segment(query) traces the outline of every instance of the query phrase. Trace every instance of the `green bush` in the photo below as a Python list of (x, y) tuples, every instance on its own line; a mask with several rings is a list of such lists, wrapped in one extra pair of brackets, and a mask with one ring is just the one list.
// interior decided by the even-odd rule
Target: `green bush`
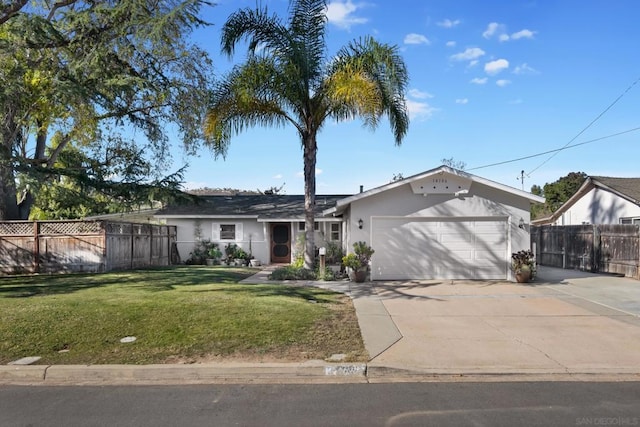
[(317, 274), (314, 270), (306, 269), (305, 268), (292, 265), (276, 268), (269, 277), (270, 280), (317, 280)]

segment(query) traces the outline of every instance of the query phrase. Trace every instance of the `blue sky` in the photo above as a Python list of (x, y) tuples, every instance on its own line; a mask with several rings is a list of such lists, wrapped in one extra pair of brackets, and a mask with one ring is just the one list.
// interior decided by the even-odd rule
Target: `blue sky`
[[(471, 173), (521, 189), (520, 172), (525, 171), (524, 189), (554, 181), (570, 172), (582, 171), (590, 175), (619, 176), (640, 176), (638, 166), (640, 130), (563, 150), (551, 158), (547, 155), (491, 167), (484, 166), (557, 149), (569, 143), (580, 143), (640, 127), (638, 103), (640, 96), (640, 58), (638, 54), (640, 3), (634, 0), (450, 0), (419, 0), (373, 1), (339, 0), (329, 2), (328, 56), (353, 39), (370, 34), (381, 42), (399, 46), (410, 75), (407, 98), (411, 119), (409, 130), (400, 148), (394, 145), (393, 136), (385, 122), (373, 132), (362, 127), (360, 122), (327, 122), (318, 137), (317, 194), (345, 194), (357, 192), (361, 184), (367, 189), (388, 183), (396, 172), (408, 176), (439, 166), (445, 157), (464, 162)], [(284, 185), (285, 194), (303, 193), (302, 152), (296, 132), (290, 128), (253, 128), (233, 138), (226, 160), (216, 160), (205, 149), (198, 158), (185, 158), (177, 148), (174, 154), (176, 168), (188, 161), (185, 188), (226, 187), (252, 190)], [(196, 32), (192, 39), (210, 52), (214, 62), (214, 74), (220, 77), (234, 64), (244, 60), (246, 51), (238, 49), (232, 61), (218, 53), (220, 28), (231, 13), (239, 8), (256, 6), (256, 0), (220, 0), (216, 6), (205, 10), (202, 16), (214, 25)], [(271, 11), (287, 18), (288, 0), (260, 0)]]

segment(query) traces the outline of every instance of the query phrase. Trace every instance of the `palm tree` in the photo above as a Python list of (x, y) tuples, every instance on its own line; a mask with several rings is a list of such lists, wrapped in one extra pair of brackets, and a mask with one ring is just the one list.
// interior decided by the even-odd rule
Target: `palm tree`
[(313, 265), (314, 243), (314, 213), (316, 182), (315, 172), (317, 148), (317, 135), (328, 117), (337, 121), (361, 118), (365, 127), (375, 129), (383, 115), (388, 116), (396, 145), (400, 145), (408, 129), (409, 122), (404, 94), (408, 78), (406, 66), (396, 47), (380, 43), (369, 36), (355, 40), (340, 50), (335, 57), (327, 58), (325, 36), (327, 21), (325, 0), (291, 0), (287, 25), (276, 15), (269, 15), (266, 8), (246, 8), (233, 13), (222, 28), (221, 50), (231, 58), (239, 41), (248, 41), (249, 56), (246, 62), (236, 66), (217, 85), (213, 92), (205, 126), (208, 143), (216, 155), (225, 156), (232, 136), (256, 125), (273, 126), (293, 125), (298, 131), (303, 152), (304, 166), (306, 239), (304, 264), (308, 269)]

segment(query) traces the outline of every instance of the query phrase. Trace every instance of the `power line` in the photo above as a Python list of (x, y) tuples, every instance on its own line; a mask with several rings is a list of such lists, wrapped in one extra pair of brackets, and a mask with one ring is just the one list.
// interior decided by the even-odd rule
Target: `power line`
[(539, 153), (522, 157), (504, 161), (481, 166), (467, 169), (465, 170), (469, 171), (491, 167), (515, 162), (545, 155), (547, 154), (556, 153), (563, 150), (580, 146), (610, 138), (633, 132), (640, 130), (640, 127), (636, 127), (631, 129), (601, 137), (579, 143), (571, 145), (566, 145), (560, 148)]
[[(583, 129), (563, 146), (562, 149), (566, 148), (581, 135), (588, 129), (606, 113), (621, 99), (640, 81), (640, 77), (639, 77), (631, 84), (607, 107)], [(553, 158), (560, 150), (554, 150), (552, 155), (528, 173), (525, 175), (529, 176)]]

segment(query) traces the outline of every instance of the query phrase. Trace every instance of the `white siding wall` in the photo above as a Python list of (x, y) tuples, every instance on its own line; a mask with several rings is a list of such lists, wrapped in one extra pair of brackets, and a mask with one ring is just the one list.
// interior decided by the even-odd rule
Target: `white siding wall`
[(575, 203), (556, 220), (555, 225), (579, 225), (584, 223), (595, 224), (618, 224), (621, 217), (640, 217), (640, 207), (608, 191), (598, 188), (593, 188)]

